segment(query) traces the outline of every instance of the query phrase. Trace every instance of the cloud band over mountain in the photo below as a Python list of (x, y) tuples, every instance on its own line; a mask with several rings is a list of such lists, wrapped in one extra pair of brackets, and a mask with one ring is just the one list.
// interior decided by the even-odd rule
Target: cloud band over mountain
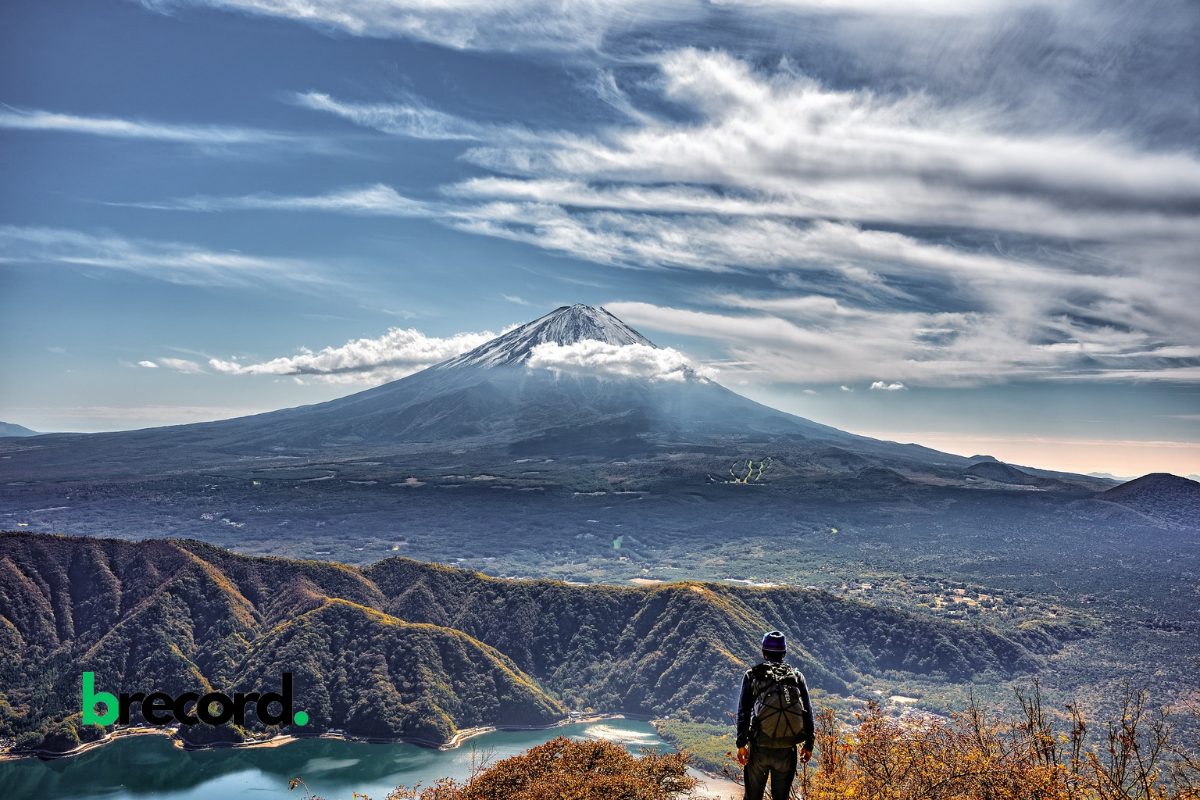
[(689, 371), (709, 378), (716, 377), (716, 370), (704, 367), (694, 368), (683, 354), (671, 348), (659, 348), (641, 344), (616, 345), (592, 340), (583, 340), (565, 345), (548, 341), (535, 347), (525, 365), (532, 369), (544, 368), (568, 373), (619, 377), (638, 377), (669, 381), (684, 381)]
[(462, 333), (442, 338), (428, 336), (415, 329), (392, 328), (384, 335), (375, 339), (363, 338), (351, 341), (339, 347), (326, 347), (316, 352), (304, 348), (295, 356), (275, 358), (265, 362), (244, 364), (236, 360), (209, 359), (209, 365), (217, 371), (234, 375), (269, 375), (307, 377), (330, 383), (379, 383), (400, 378), (470, 350), (495, 337), (492, 332)]

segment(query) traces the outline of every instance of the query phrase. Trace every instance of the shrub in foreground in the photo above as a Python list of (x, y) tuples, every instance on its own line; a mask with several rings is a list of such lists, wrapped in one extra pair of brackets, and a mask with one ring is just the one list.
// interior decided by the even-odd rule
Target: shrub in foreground
[[(444, 779), (429, 787), (399, 787), (387, 796), (387, 800), (675, 800), (691, 790), (698, 782), (687, 775), (688, 757), (684, 753), (662, 754), (648, 752), (639, 757), (633, 756), (622, 746), (603, 741), (577, 740), (559, 737), (524, 753), (475, 770), (473, 775), (463, 782)], [(299, 779), (292, 781), (292, 789), (300, 783)]]

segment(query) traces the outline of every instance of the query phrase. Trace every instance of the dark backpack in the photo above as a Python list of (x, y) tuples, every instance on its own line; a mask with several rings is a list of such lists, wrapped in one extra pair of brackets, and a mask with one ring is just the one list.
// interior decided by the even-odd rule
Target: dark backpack
[(806, 711), (800, 690), (799, 677), (793, 669), (782, 663), (766, 663), (754, 670), (757, 674), (752, 676), (754, 696), (753, 715), (753, 734), (755, 742), (761, 746), (778, 748), (793, 747), (805, 739), (805, 721)]

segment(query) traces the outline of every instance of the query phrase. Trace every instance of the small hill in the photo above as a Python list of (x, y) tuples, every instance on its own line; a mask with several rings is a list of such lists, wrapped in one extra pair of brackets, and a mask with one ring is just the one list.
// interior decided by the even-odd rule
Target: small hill
[(1159, 521), (1171, 527), (1190, 529), (1200, 528), (1200, 482), (1166, 473), (1152, 473), (1125, 483), (1096, 495), (1096, 499), (1119, 504)]
[(1044, 488), (1061, 485), (1060, 481), (1034, 475), (998, 461), (982, 461), (973, 464), (962, 472), (966, 476), (981, 479), (1003, 484)]
[(12, 423), (0, 422), (0, 437), (25, 437), (38, 435), (38, 432), (34, 431), (23, 426)]

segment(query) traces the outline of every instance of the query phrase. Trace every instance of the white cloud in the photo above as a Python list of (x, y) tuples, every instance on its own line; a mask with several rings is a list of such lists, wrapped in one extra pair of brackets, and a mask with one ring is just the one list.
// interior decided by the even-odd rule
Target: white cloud
[(883, 381), (876, 381), (871, 384), (870, 388), (871, 390), (894, 391), (902, 390), (906, 388), (903, 383), (895, 382), (889, 384)]
[(138, 366), (146, 368), (156, 369), (159, 365), (152, 361), (145, 360), (137, 362)]
[[(496, 337), (492, 332), (465, 332), (442, 338), (430, 337), (415, 329), (392, 328), (381, 337), (352, 340), (339, 347), (327, 347), (315, 352), (303, 347), (297, 355), (246, 364), (237, 359), (209, 359), (209, 366), (219, 372), (232, 375), (258, 375), (291, 376), (299, 381), (314, 380), (326, 383), (352, 383), (377, 384), (401, 378), (471, 350)], [(660, 349), (644, 345), (618, 346), (596, 341), (585, 340), (565, 347), (549, 343), (535, 347), (526, 363), (528, 367), (582, 374), (648, 378), (672, 381), (684, 380), (689, 371), (698, 377), (713, 378), (717, 371), (707, 367), (694, 365), (682, 354), (670, 348)], [(165, 366), (168, 360), (159, 359)]]
[(548, 369), (579, 374), (619, 377), (639, 377), (668, 381), (684, 381), (690, 372), (705, 378), (715, 378), (716, 371), (706, 367), (694, 367), (682, 353), (670, 348), (658, 348), (642, 344), (616, 345), (594, 340), (581, 340), (568, 345), (562, 345), (552, 342), (543, 343), (533, 349), (525, 365), (532, 369)]
[(359, 36), (412, 38), (454, 48), (511, 51), (529, 49), (572, 50), (597, 48), (608, 31), (647, 22), (695, 17), (700, 8), (685, 0), (661, 0), (649, 3), (626, 0), (427, 0), (142, 0), (144, 6), (154, 9), (191, 5), (201, 5), (285, 18), (336, 29)]
[(185, 359), (173, 358), (161, 358), (157, 360), (161, 365), (183, 373), (196, 374), (204, 372), (202, 368), (197, 362)]
[(376, 384), (400, 378), (442, 361), (464, 353), (495, 337), (492, 332), (460, 333), (445, 338), (429, 337), (415, 329), (390, 328), (382, 337), (352, 340), (339, 347), (328, 347), (316, 352), (304, 348), (295, 356), (276, 358), (265, 362), (244, 364), (236, 360), (210, 359), (209, 364), (214, 370), (233, 375), (286, 375), (310, 377), (319, 381), (333, 383), (363, 383)]
[(512, 146), (529, 146), (540, 147), (549, 142), (565, 142), (571, 138), (555, 131), (534, 132), (515, 124), (481, 123), (434, 109), (415, 99), (401, 102), (364, 103), (340, 100), (324, 93), (310, 92), (293, 95), (294, 101), (304, 107), (338, 116), (358, 126), (401, 137), (430, 140), (476, 142), (492, 145), (503, 143)]
[(841, 385), (840, 387), (841, 391), (846, 392), (850, 392), (850, 393), (854, 392), (854, 389), (845, 385)]
[(1166, 380), (1189, 383), (1200, 379), (1200, 367), (1156, 357), (1152, 339), (1143, 334), (1089, 326), (1068, 320), (1055, 320), (1059, 333), (1080, 340), (1066, 347), (1039, 343), (1041, 318), (1008, 317), (980, 312), (911, 312), (858, 308), (828, 297), (811, 296), (782, 301), (731, 295), (710, 297), (712, 303), (729, 309), (724, 313), (673, 308), (633, 302), (606, 303), (607, 309), (635, 327), (709, 339), (725, 352), (732, 364), (725, 370), (758, 382), (835, 383), (858, 381), (876, 382), (878, 373), (895, 375), (893, 382), (909, 385), (971, 386), (1021, 379)]
[(377, 184), (370, 186), (343, 190), (327, 194), (314, 196), (284, 196), (261, 194), (233, 197), (199, 196), (158, 203), (126, 203), (121, 205), (152, 209), (209, 212), (244, 210), (307, 211), (322, 211), (371, 216), (419, 217), (436, 215), (442, 212), (437, 204), (430, 204), (404, 197), (385, 185)]
[(416, 103), (356, 103), (340, 101), (325, 93), (310, 92), (294, 95), (296, 103), (310, 109), (334, 114), (362, 127), (372, 128), (386, 133), (420, 139), (443, 140), (480, 140), (495, 132), (487, 127)]
[(889, 99), (864, 91), (834, 91), (784, 69), (766, 75), (723, 53), (683, 49), (660, 57), (662, 98), (690, 107), (699, 121), (652, 120), (611, 129), (592, 137), (558, 135), (535, 146), (480, 147), (469, 154), (477, 163), (524, 179), (496, 178), (471, 180), (458, 187), (463, 194), (598, 208), (812, 217), (912, 224), (964, 225), (1061, 236), (1110, 238), (1130, 233), (1186, 235), (1190, 224), (1176, 215), (1200, 199), (1200, 163), (1189, 153), (1145, 153), (1112, 137), (997, 133), (1003, 115), (988, 108), (950, 107), (920, 95)]
[[(1028, 5), (1027, 0), (979, 0), (971, 3), (943, 0), (724, 0), (713, 4), (682, 0), (438, 0), (140, 0), (147, 8), (164, 10), (176, 6), (207, 6), (289, 19), (360, 36), (412, 38), (454, 48), (511, 51), (527, 50), (596, 50), (610, 36), (657, 25), (716, 22), (716, 13), (724, 7), (739, 6), (759, 22), (777, 20), (788, 12), (824, 14), (881, 14), (887, 17), (908, 16), (917, 18), (975, 16), (1014, 6)], [(797, 24), (794, 17), (782, 21)]]
[(321, 275), (316, 265), (296, 259), (257, 257), (234, 252), (216, 252), (189, 244), (122, 238), (114, 235), (100, 236), (71, 230), (37, 227), (0, 226), (0, 263), (63, 265), (87, 270), (127, 272), (179, 284), (231, 286), (245, 286), (263, 282), (309, 292), (319, 287), (326, 289), (339, 284)]
[(527, 306), (531, 305), (529, 302), (518, 296), (503, 294), (501, 296), (507, 301), (518, 305)]
[(4, 106), (0, 111), (0, 128), (25, 130), (70, 132), (109, 137), (153, 140), (207, 146), (265, 145), (297, 144), (306, 140), (293, 135), (249, 128), (209, 125), (185, 125), (106, 117), (87, 117), (33, 109), (27, 110)]

